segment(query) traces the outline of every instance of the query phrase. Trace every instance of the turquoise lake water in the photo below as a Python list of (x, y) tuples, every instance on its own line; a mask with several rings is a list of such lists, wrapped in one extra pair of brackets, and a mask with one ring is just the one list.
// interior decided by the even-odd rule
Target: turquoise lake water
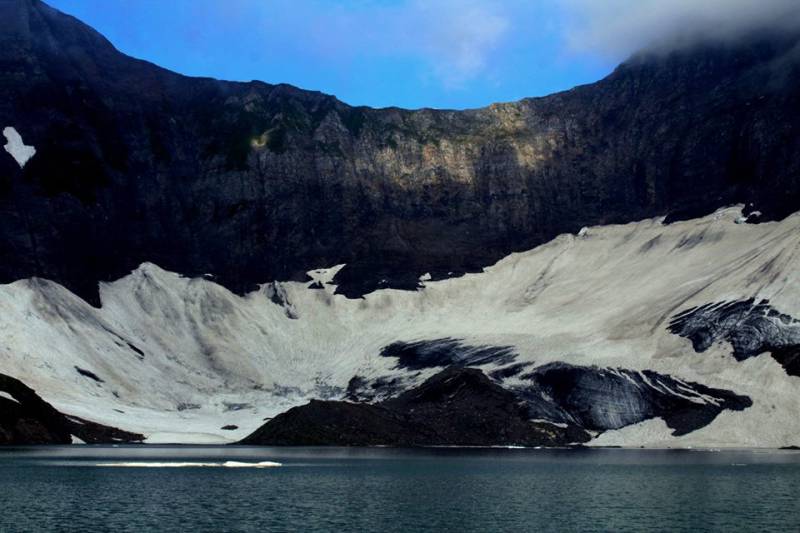
[[(77, 531), (181, 531), (204, 532), (235, 531), (364, 531), (387, 532), (432, 531), (484, 532), (497, 531), (800, 531), (800, 453), (792, 451), (726, 451), (431, 449), (409, 450), (383, 449), (211, 447), (74, 447), (0, 448), (0, 532)], [(201, 466), (177, 468), (134, 468), (99, 464), (182, 462), (220, 464), (226, 461), (246, 462), (277, 461), (284, 466), (273, 468), (232, 468)]]

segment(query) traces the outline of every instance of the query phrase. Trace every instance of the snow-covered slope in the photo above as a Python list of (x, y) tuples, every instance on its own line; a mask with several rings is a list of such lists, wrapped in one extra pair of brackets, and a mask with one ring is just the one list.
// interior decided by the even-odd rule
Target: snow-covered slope
[[(710, 425), (680, 437), (674, 437), (660, 418), (605, 433), (595, 442), (605, 444), (668, 446), (783, 446), (799, 442), (800, 377), (789, 375), (768, 353), (737, 361), (728, 342), (721, 339), (699, 354), (688, 339), (667, 330), (674, 316), (693, 307), (718, 302), (769, 299), (773, 309), (800, 318), (800, 213), (776, 223), (738, 224), (741, 208), (728, 208), (705, 218), (665, 225), (658, 218), (624, 225), (588, 228), (578, 235), (564, 235), (531, 251), (511, 255), (482, 273), (430, 283), (415, 293), (384, 289), (355, 300), (336, 295), (330, 281), (337, 268), (310, 272), (317, 282), (269, 284), (243, 298), (206, 279), (188, 279), (146, 263), (125, 278), (101, 286), (102, 309), (93, 308), (59, 285), (37, 278), (0, 286), (0, 372), (19, 378), (64, 412), (150, 435), (150, 442), (216, 442), (242, 438), (271, 417), (311, 398), (342, 399), (351, 379), (401, 378), (403, 388), (419, 383), (436, 372), (436, 368), (399, 368), (398, 359), (380, 354), (391, 343), (452, 338), (471, 346), (511, 347), (518, 363), (533, 362), (530, 368), (554, 362), (657, 372), (750, 397), (754, 405), (742, 411), (723, 411)], [(489, 373), (501, 363), (490, 361), (481, 367)], [(504, 383), (511, 386), (521, 378), (512, 376)]]

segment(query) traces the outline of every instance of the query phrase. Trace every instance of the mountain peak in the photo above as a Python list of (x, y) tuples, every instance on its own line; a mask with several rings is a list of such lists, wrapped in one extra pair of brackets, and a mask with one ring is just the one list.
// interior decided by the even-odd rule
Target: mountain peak
[(123, 54), (91, 27), (37, 0), (0, 0), (0, 94), (0, 131), (9, 126), (37, 153), (23, 168), (10, 156), (0, 157), (0, 256), (0, 284), (35, 275), (57, 281), (97, 304), (97, 281), (118, 278), (147, 260), (186, 275), (213, 273), (222, 286), (244, 293), (263, 281), (304, 279), (304, 273), (321, 265), (347, 264), (334, 278), (338, 293), (354, 298), (383, 287), (418, 289), (422, 274), (437, 279), (479, 270), (511, 252), (524, 250), (586, 226), (624, 222), (668, 214), (670, 220), (706, 214), (731, 203), (753, 204), (766, 220), (786, 217), (800, 206), (797, 67), (783, 59), (789, 44), (747, 45), (740, 49), (705, 47), (632, 61), (605, 80), (551, 96), (466, 112), (353, 108), (299, 89), (184, 77)]
[(30, 41), (36, 41), (38, 45), (46, 44), (52, 47), (58, 44), (77, 44), (81, 45), (103, 43), (108, 46), (109, 42), (95, 30), (74, 17), (61, 12), (40, 0), (0, 0), (0, 19), (5, 22), (0, 28), (0, 42), (17, 40)]
[[(122, 78), (122, 71), (137, 69), (132, 67), (137, 61), (121, 53), (100, 33), (71, 15), (65, 14), (40, 0), (0, 0), (0, 20), (4, 21), (0, 34), (0, 58), (7, 69), (0, 76), (18, 78), (36, 79), (40, 81), (78, 79), (99, 81)], [(7, 19), (11, 24), (4, 24)]]
[(0, 20), (4, 21), (0, 28), (0, 38), (4, 41), (9, 38), (23, 38), (28, 36), (30, 12), (34, 7), (35, 0), (0, 0)]
[(4, 8), (22, 10), (32, 8), (40, 4), (39, 0), (0, 0), (0, 9), (6, 9)]

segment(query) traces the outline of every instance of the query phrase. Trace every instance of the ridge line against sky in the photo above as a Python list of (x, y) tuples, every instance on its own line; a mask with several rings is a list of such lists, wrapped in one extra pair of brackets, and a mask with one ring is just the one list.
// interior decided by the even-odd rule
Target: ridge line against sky
[(532, 96), (541, 96), (601, 79), (630, 54), (654, 42), (671, 43), (690, 41), (698, 36), (725, 40), (753, 28), (800, 24), (800, 1), (792, 0), (460, 0), (45, 0), (51, 5), (82, 20), (109, 38), (123, 52), (184, 74), (240, 81), (260, 80), (270, 83), (284, 83), (332, 94), (351, 105), (452, 108), (470, 108)]

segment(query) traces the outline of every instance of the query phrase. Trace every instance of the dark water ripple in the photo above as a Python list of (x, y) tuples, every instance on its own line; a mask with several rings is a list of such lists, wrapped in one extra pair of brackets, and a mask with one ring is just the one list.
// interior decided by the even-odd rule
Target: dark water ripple
[[(120, 447), (45, 447), (0, 449), (0, 532), (77, 531), (185, 531), (200, 532), (361, 531), (392, 532), (426, 531), (800, 531), (800, 452), (710, 452), (619, 450), (447, 450), (312, 449)], [(100, 462), (135, 461), (188, 461), (217, 462), (227, 460), (254, 462), (268, 460), (284, 462), (284, 467), (269, 469), (189, 468), (172, 469), (104, 468), (93, 466)]]

